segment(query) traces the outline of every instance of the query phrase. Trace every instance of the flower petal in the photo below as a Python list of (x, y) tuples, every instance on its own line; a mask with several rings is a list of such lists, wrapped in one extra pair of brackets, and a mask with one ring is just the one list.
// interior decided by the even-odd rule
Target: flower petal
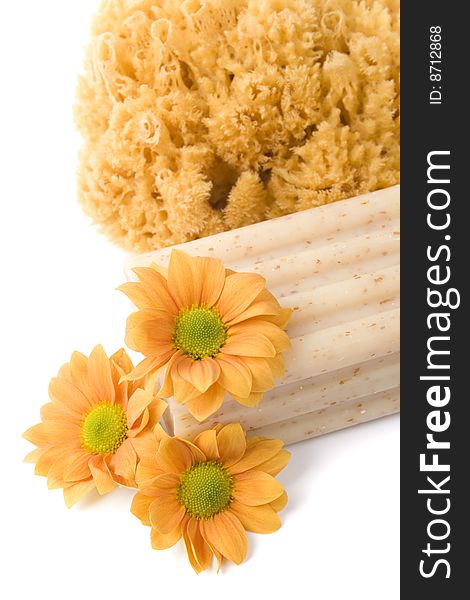
[(89, 368), (89, 363), (88, 358), (81, 353), (76, 351), (72, 353), (69, 365), (71, 382), (85, 395), (89, 402), (89, 407), (98, 402), (99, 402), (99, 398), (91, 383), (88, 370)]
[(240, 424), (230, 424), (223, 427), (217, 434), (217, 443), (222, 463), (226, 469), (241, 459), (246, 450), (246, 436)]
[(281, 527), (281, 522), (275, 510), (269, 504), (258, 506), (248, 506), (237, 501), (234, 499), (230, 505), (230, 511), (238, 518), (245, 529), (257, 533), (271, 533), (277, 530)]
[(86, 494), (95, 488), (95, 483), (93, 479), (86, 481), (82, 481), (69, 487), (63, 489), (63, 493), (66, 506), (70, 508), (79, 500)]
[(216, 437), (217, 433), (214, 429), (210, 429), (202, 432), (194, 439), (194, 443), (204, 454), (207, 460), (219, 460), (220, 458)]
[(264, 394), (265, 393), (253, 392), (246, 398), (242, 398), (237, 396), (233, 396), (234, 399), (239, 403), (250, 408), (257, 407)]
[(173, 546), (180, 540), (182, 533), (182, 524), (180, 524), (172, 531), (170, 533), (164, 534), (153, 528), (152, 527), (151, 534), (151, 542), (152, 548), (158, 550), (162, 550), (167, 549)]
[(279, 453), (283, 446), (283, 442), (281, 440), (271, 439), (266, 439), (248, 447), (243, 457), (228, 469), (231, 474), (235, 474), (243, 472), (253, 468), (270, 459)]
[(263, 471), (273, 476), (277, 475), (288, 463), (291, 457), (291, 453), (284, 449), (267, 461), (262, 463), (257, 466), (257, 470)]
[(224, 397), (224, 391), (222, 387), (217, 384), (215, 384), (204, 393), (186, 402), (188, 410), (200, 423), (216, 412), (222, 405)]
[(195, 360), (187, 359), (180, 362), (178, 366), (178, 374), (191, 384), (201, 393), (206, 392), (218, 379), (220, 375), (220, 367), (217, 361), (210, 357), (208, 357), (201, 360)]
[(177, 502), (176, 496), (172, 499), (168, 496), (155, 499), (154, 502), (150, 505), (149, 512), (151, 525), (160, 532), (164, 534), (168, 534), (174, 531), (180, 524), (185, 514), (185, 508)]
[(270, 340), (264, 335), (253, 332), (249, 334), (240, 334), (230, 335), (230, 329), (229, 332), (229, 336), (226, 343), (223, 347), (221, 354), (252, 357), (272, 357), (276, 356), (276, 351), (274, 346)]
[(88, 464), (90, 457), (90, 453), (84, 451), (76, 457), (69, 465), (64, 471), (63, 476), (63, 480), (67, 482), (77, 482), (82, 480), (89, 479), (91, 475), (90, 469)]
[(193, 518), (189, 518), (182, 530), (183, 538), (189, 562), (194, 570), (198, 574), (209, 567), (212, 561), (213, 554), (209, 546), (204, 539), (200, 531), (199, 522)]
[(220, 372), (219, 384), (231, 394), (243, 397), (248, 397), (251, 392), (252, 386), (252, 375), (250, 370), (241, 358), (220, 353), (217, 358), (221, 373)]
[(126, 282), (118, 287), (117, 290), (123, 292), (133, 303), (138, 309), (154, 308), (155, 304), (155, 300), (152, 297), (152, 295), (148, 294), (145, 288), (142, 283), (136, 282)]
[(265, 286), (265, 279), (259, 275), (254, 273), (235, 273), (230, 275), (226, 278), (224, 288), (216, 305), (216, 307), (221, 315), (225, 324), (241, 314), (252, 302)]
[(226, 323), (229, 326), (234, 325), (247, 319), (259, 316), (269, 316), (274, 318), (278, 318), (282, 311), (282, 308), (276, 298), (264, 287), (253, 301), (243, 312)]
[(101, 345), (97, 345), (91, 352), (88, 363), (89, 369), (89, 375), (91, 383), (97, 394), (101, 402), (104, 402), (114, 404), (115, 398), (115, 392), (111, 373), (110, 362)]
[(151, 455), (155, 455), (158, 449), (159, 442), (156, 436), (152, 431), (148, 431), (143, 433), (140, 435), (131, 439), (129, 439), (135, 451), (140, 458)]
[(112, 478), (105, 461), (102, 455), (94, 455), (89, 461), (89, 467), (96, 486), (97, 490), (100, 495), (103, 495), (109, 492), (117, 486), (116, 482)]
[(204, 533), (204, 537), (210, 545), (217, 549), (222, 555), (236, 564), (239, 564), (246, 559), (248, 541), (245, 531), (242, 525), (235, 515), (230, 512), (230, 510), (226, 510), (216, 515), (211, 519), (204, 521), (200, 521), (200, 525), (201, 529)]
[(145, 409), (151, 404), (154, 399), (154, 395), (144, 389), (138, 388), (131, 397), (128, 402), (127, 411), (127, 425), (130, 430), (135, 422), (142, 414)]
[(92, 405), (88, 398), (74, 385), (65, 379), (61, 378), (54, 378), (50, 381), (48, 390), (49, 396), (53, 402), (58, 404), (61, 408), (70, 414), (78, 418), (82, 418), (85, 413), (90, 409)]
[(283, 486), (276, 479), (264, 472), (251, 470), (246, 472), (241, 473), (234, 476), (234, 482), (233, 497), (241, 503), (251, 506), (257, 506), (271, 502), (283, 494), (284, 490)]
[(143, 525), (150, 526), (149, 509), (150, 506), (155, 499), (155, 498), (146, 495), (139, 492), (134, 495), (131, 505), (130, 512), (135, 516), (141, 521)]
[(72, 446), (79, 443), (80, 439), (80, 430), (79, 426), (70, 422), (47, 420), (32, 427), (23, 433), (23, 437), (37, 446), (43, 446), (59, 444), (59, 445)]
[(140, 379), (153, 372), (157, 370), (167, 363), (170, 359), (173, 354), (174, 354), (174, 350), (161, 356), (151, 356), (146, 358), (142, 361), (129, 373), (123, 376), (120, 381), (134, 381)]
[(217, 302), (223, 289), (225, 282), (225, 269), (222, 261), (215, 258), (197, 257), (193, 259), (193, 267), (196, 277), (196, 287), (195, 291), (196, 295), (196, 303), (206, 306), (210, 308)]
[(135, 479), (135, 475), (137, 462), (137, 455), (129, 439), (128, 439), (123, 442), (114, 455), (114, 470), (117, 475), (127, 480), (133, 481)]
[(133, 269), (134, 273), (136, 274), (144, 288), (145, 291), (152, 300), (153, 302), (153, 308), (164, 310), (173, 315), (177, 315), (178, 309), (168, 288), (168, 282), (161, 274), (151, 267), (139, 267)]
[(173, 250), (170, 257), (168, 271), (168, 283), (170, 292), (176, 303), (179, 309), (192, 306), (193, 304), (197, 304), (197, 299), (200, 293), (196, 284), (195, 279), (196, 279), (193, 268), (193, 260), (189, 255), (182, 251), (178, 250)]
[(281, 496), (270, 503), (270, 506), (277, 512), (279, 512), (283, 510), (287, 504), (288, 500), (288, 497), (287, 492), (284, 491), (284, 492)]
[(276, 349), (276, 353), (285, 352), (291, 348), (291, 342), (286, 332), (274, 324), (260, 318), (256, 318), (247, 320), (237, 325), (230, 327), (230, 335), (234, 335), (238, 334), (243, 335), (250, 335), (253, 333), (261, 334), (268, 338)]
[(157, 456), (157, 460), (160, 467), (165, 471), (171, 473), (180, 474), (193, 465), (194, 461), (193, 455), (187, 445), (177, 438), (169, 438), (161, 440)]
[(157, 318), (154, 316), (147, 316), (147, 313), (153, 313), (148, 309), (130, 315), (127, 320), (126, 327), (125, 341), (127, 346), (139, 352), (145, 356), (149, 356), (162, 355), (168, 353), (172, 348), (173, 318)]
[(156, 477), (164, 473), (164, 471), (157, 459), (156, 455), (151, 455), (147, 456), (143, 456), (138, 465), (136, 471), (136, 479), (139, 489), (146, 489)]

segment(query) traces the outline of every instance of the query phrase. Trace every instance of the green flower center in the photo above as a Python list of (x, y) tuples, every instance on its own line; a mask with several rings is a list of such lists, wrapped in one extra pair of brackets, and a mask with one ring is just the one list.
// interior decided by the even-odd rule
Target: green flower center
[(227, 471), (219, 464), (213, 461), (198, 463), (189, 469), (182, 475), (181, 482), (177, 491), (177, 498), (181, 505), (185, 508), (189, 515), (197, 519), (208, 519), (227, 508), (232, 498), (233, 480)]
[(115, 453), (127, 437), (127, 417), (125, 412), (121, 406), (104, 403), (95, 405), (87, 415), (82, 425), (81, 434), (82, 445), (84, 449), (95, 454), (110, 453)]
[(227, 329), (216, 309), (199, 306), (181, 310), (176, 319), (173, 337), (173, 344), (175, 348), (180, 350), (186, 355), (191, 357), (195, 360), (200, 360), (206, 357), (213, 357), (217, 355), (221, 348), (225, 344), (227, 337)]

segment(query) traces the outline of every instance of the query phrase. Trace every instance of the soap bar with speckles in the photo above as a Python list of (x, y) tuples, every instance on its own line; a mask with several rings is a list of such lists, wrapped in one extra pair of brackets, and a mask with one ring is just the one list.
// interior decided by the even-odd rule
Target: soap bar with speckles
[[(171, 417), (166, 421), (176, 434), (190, 437), (214, 423), (239, 421), (249, 432), (294, 442), (399, 411), (399, 185), (386, 189), (176, 246), (193, 256), (213, 256), (222, 259), (227, 267), (237, 271), (250, 271), (262, 274), (266, 278), (267, 286), (283, 306), (293, 308), (293, 313), (287, 329), (293, 347), (286, 355), (286, 376), (262, 399), (258, 408), (244, 407), (228, 397), (217, 413), (204, 423), (198, 423), (183, 406), (170, 400)], [(127, 264), (127, 275), (132, 278), (132, 267), (152, 264), (167, 266), (172, 247), (134, 257)]]

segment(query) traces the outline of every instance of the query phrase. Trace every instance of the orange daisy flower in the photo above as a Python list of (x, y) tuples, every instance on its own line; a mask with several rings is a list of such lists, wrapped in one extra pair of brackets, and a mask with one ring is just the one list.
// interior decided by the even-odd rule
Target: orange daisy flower
[(164, 381), (158, 395), (164, 398), (174, 397), (177, 402), (186, 404), (191, 414), (201, 422), (219, 409), (227, 392), (240, 403), (247, 406), (256, 406), (265, 392), (274, 387), (274, 378), (284, 376), (284, 364), (282, 353), (290, 348), (290, 340), (284, 330), (292, 310), (282, 308), (272, 294), (266, 289), (264, 277), (253, 273), (236, 273), (225, 269), (222, 261), (212, 258), (191, 257), (179, 250), (172, 250), (167, 273), (155, 265), (133, 269), (140, 281), (127, 283), (120, 287), (139, 309), (128, 317), (126, 331), (126, 345), (147, 357), (126, 378), (139, 378), (151, 373), (166, 369)]
[(49, 388), (50, 402), (41, 408), (42, 421), (25, 432), (23, 436), (38, 447), (27, 456), (25, 460), (36, 464), (35, 473), (47, 477), (49, 489), (63, 488), (65, 503), (70, 507), (95, 486), (99, 494), (106, 494), (119, 484), (130, 487), (136, 487), (135, 476), (136, 465), (141, 456), (155, 453), (158, 447), (158, 440), (153, 432), (167, 406), (166, 402), (157, 398), (152, 390), (154, 383), (150, 381), (145, 389), (140, 388), (138, 383), (119, 382), (121, 378), (133, 369), (133, 365), (125, 351), (121, 349), (108, 359), (102, 347), (97, 345), (88, 358), (77, 352), (73, 353), (70, 361), (61, 368), (57, 377), (51, 380)]
[(264, 533), (275, 532), (281, 525), (277, 512), (283, 509), (287, 501), (287, 495), (282, 486), (274, 477), (287, 465), (291, 454), (283, 449), (283, 441), (258, 437), (247, 440), (240, 424), (229, 424), (204, 431), (191, 442), (177, 437), (169, 437), (161, 431), (162, 438), (156, 455), (142, 458), (137, 468), (136, 479), (139, 489), (132, 502), (131, 511), (143, 524), (152, 526), (151, 539), (153, 549), (171, 548), (182, 536), (191, 566), (198, 573), (208, 568), (215, 554), (219, 566), (224, 558), (239, 564), (245, 559), (247, 551), (247, 537), (245, 531)]

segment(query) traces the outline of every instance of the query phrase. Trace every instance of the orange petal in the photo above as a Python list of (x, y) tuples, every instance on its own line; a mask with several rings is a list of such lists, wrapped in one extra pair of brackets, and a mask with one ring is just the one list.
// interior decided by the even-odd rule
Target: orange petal
[(127, 425), (130, 430), (135, 422), (142, 414), (146, 407), (150, 405), (154, 398), (153, 394), (143, 389), (138, 388), (131, 397), (128, 402), (127, 411)]
[(64, 481), (71, 482), (77, 482), (91, 477), (91, 473), (88, 464), (91, 455), (87, 452), (83, 451), (74, 461), (70, 463), (68, 467), (64, 470), (63, 477)]
[(74, 385), (65, 379), (59, 378), (52, 378), (49, 384), (49, 396), (54, 403), (56, 403), (64, 410), (75, 417), (80, 418), (91, 408), (92, 404), (86, 396)]
[(99, 398), (90, 381), (88, 370), (88, 365), (89, 363), (88, 358), (79, 352), (73, 352), (69, 363), (71, 383), (81, 390), (88, 400), (90, 406), (100, 401)]
[(257, 470), (261, 470), (273, 476), (277, 475), (288, 463), (291, 457), (291, 453), (284, 449), (267, 461), (262, 463), (257, 466)]
[(234, 484), (233, 497), (242, 503), (251, 506), (256, 506), (269, 503), (283, 494), (284, 490), (283, 486), (275, 479), (270, 475), (264, 472), (251, 470), (246, 472), (241, 473), (234, 476)]
[(276, 356), (276, 351), (274, 346), (270, 340), (265, 336), (256, 332), (248, 334), (240, 334), (230, 335), (230, 329), (229, 331), (229, 336), (226, 343), (223, 347), (221, 354), (225, 354), (248, 357), (272, 357)]
[(257, 533), (271, 533), (279, 529), (281, 525), (280, 520), (275, 510), (268, 504), (260, 506), (248, 506), (237, 501), (238, 500), (233, 500), (229, 510), (238, 518), (245, 529)]
[(42, 457), (47, 450), (44, 448), (35, 448), (35, 449), (28, 453), (24, 459), (25, 464), (26, 463), (31, 463), (33, 464)]
[(212, 429), (201, 432), (194, 440), (194, 443), (204, 454), (207, 460), (219, 460), (220, 457), (217, 444), (216, 433), (215, 429)]
[(248, 357), (243, 357), (243, 361), (247, 366), (252, 374), (253, 380), (253, 384), (252, 388), (254, 392), (265, 392), (272, 389), (274, 386), (274, 376), (271, 368), (266, 358)]
[(201, 295), (196, 282), (196, 278), (193, 266), (193, 259), (183, 251), (177, 250), (173, 250), (170, 257), (168, 271), (168, 284), (171, 294), (179, 308), (189, 307), (198, 302), (197, 298)]
[(198, 574), (209, 567), (212, 561), (212, 552), (209, 546), (205, 541), (200, 531), (199, 522), (191, 517), (182, 529), (183, 538), (189, 562), (196, 573)]
[(282, 354), (277, 354), (276, 357), (270, 358), (265, 359), (270, 367), (274, 376), (279, 379), (283, 378), (285, 374), (285, 363), (284, 358)]
[(137, 282), (128, 282), (119, 286), (116, 290), (123, 292), (135, 305), (138, 309), (154, 308), (155, 302), (151, 295), (148, 294), (145, 288), (141, 283)]
[(50, 420), (48, 420), (32, 427), (23, 433), (23, 437), (37, 446), (45, 446), (59, 444), (63, 444), (69, 446), (80, 442), (80, 430), (79, 426), (70, 422)]
[(285, 329), (294, 311), (290, 308), (281, 308), (278, 315), (267, 315), (263, 318), (273, 323), (282, 329)]
[(150, 455), (148, 456), (143, 456), (138, 465), (136, 471), (136, 475), (135, 479), (140, 489), (144, 489), (151, 484), (152, 480), (158, 476), (164, 473), (164, 471), (158, 461), (156, 455)]
[(141, 521), (143, 525), (150, 526), (149, 509), (150, 506), (154, 500), (154, 498), (143, 494), (139, 492), (134, 495), (131, 505), (130, 512), (135, 516)]
[(42, 421), (47, 421), (51, 420), (56, 421), (64, 421), (69, 422), (73, 424), (80, 425), (82, 420), (83, 420), (83, 416), (79, 418), (72, 413), (56, 402), (49, 402), (41, 407), (40, 412), (41, 417)]
[(100, 495), (103, 495), (109, 492), (116, 487), (116, 483), (112, 478), (103, 456), (99, 455), (96, 455), (89, 459), (89, 467), (96, 486), (97, 490)]
[(161, 398), (171, 398), (174, 394), (174, 386), (172, 374), (174, 372), (176, 378), (180, 378), (177, 372), (177, 366), (180, 361), (186, 358), (182, 354), (180, 350), (176, 350), (178, 351), (173, 351), (172, 355), (166, 366), (162, 384), (160, 388), (157, 392), (157, 396)]
[(196, 298), (195, 302), (200, 305), (204, 305), (212, 308), (219, 298), (225, 283), (225, 269), (222, 261), (216, 258), (198, 257), (193, 259), (193, 270), (195, 274), (195, 290)]
[(59, 454), (49, 468), (47, 474), (47, 484), (49, 489), (55, 489), (64, 487), (68, 487), (67, 483), (64, 479), (64, 474), (68, 467), (80, 457), (83, 451), (79, 450), (75, 450), (70, 452), (63, 452)]
[(230, 424), (223, 427), (217, 434), (217, 443), (221, 460), (223, 464), (226, 468), (239, 461), (246, 451), (246, 436), (240, 424)]
[(201, 392), (191, 384), (180, 376), (177, 372), (176, 364), (172, 367), (171, 375), (173, 383), (174, 392), (173, 396), (176, 402), (181, 403), (186, 403), (191, 400), (200, 396)]
[(195, 398), (191, 398), (186, 404), (188, 410), (200, 423), (213, 414), (219, 409), (223, 402), (224, 396), (224, 391), (222, 387), (217, 384), (215, 384), (204, 393)]
[(168, 438), (161, 441), (157, 455), (158, 463), (162, 469), (170, 473), (180, 474), (193, 465), (194, 460), (193, 455), (187, 445), (177, 438)]
[(243, 472), (253, 468), (270, 459), (279, 453), (283, 446), (282, 440), (266, 439), (248, 447), (243, 457), (229, 468), (230, 474), (235, 474)]
[(70, 508), (79, 500), (86, 494), (90, 491), (95, 488), (95, 484), (93, 479), (86, 481), (82, 481), (69, 487), (63, 489), (63, 493), (66, 506)]
[(89, 368), (89, 375), (91, 383), (97, 394), (101, 402), (105, 402), (113, 404), (115, 400), (115, 392), (111, 373), (110, 362), (101, 345), (97, 345), (93, 350), (90, 355), (88, 364)]
[(288, 500), (288, 496), (286, 492), (284, 490), (284, 492), (281, 496), (270, 503), (270, 506), (277, 512), (279, 512), (283, 510), (287, 504)]
[(42, 453), (36, 460), (35, 471), (34, 471), (36, 475), (47, 476), (49, 470), (54, 463), (61, 454), (63, 454), (63, 449), (59, 446), (55, 446), (44, 449), (44, 448), (38, 450)]
[(147, 357), (142, 361), (128, 374), (121, 377), (121, 381), (132, 381), (143, 378), (150, 373), (156, 371), (168, 362), (174, 353), (174, 349), (173, 351), (167, 353), (162, 356), (155, 356)]
[(224, 323), (227, 323), (242, 313), (252, 302), (265, 286), (265, 279), (259, 275), (252, 273), (235, 273), (230, 275), (226, 278), (224, 288), (216, 305), (216, 307), (221, 315)]
[(277, 353), (288, 351), (291, 347), (291, 343), (286, 332), (274, 324), (267, 321), (261, 318), (254, 318), (230, 327), (229, 331), (231, 335), (239, 334), (248, 336), (252, 333), (262, 334), (270, 340), (274, 346)]
[(201, 360), (192, 360), (187, 358), (179, 363), (178, 368), (178, 374), (191, 384), (201, 393), (205, 392), (218, 380), (220, 373), (219, 362), (210, 357), (208, 357)]
[(131, 314), (128, 318), (126, 324), (125, 343), (131, 348), (141, 353), (145, 356), (163, 355), (172, 349), (173, 318), (157, 318), (154, 316), (147, 316), (147, 313), (153, 313), (148, 308), (146, 310)]
[(159, 442), (156, 436), (153, 432), (149, 431), (143, 433), (136, 437), (129, 439), (138, 457), (142, 457), (151, 455), (155, 455), (158, 449)]
[(239, 403), (245, 406), (250, 407), (257, 407), (264, 394), (263, 393), (253, 392), (246, 398), (242, 398), (237, 396), (233, 396), (234, 399)]
[(154, 269), (150, 267), (141, 267), (133, 269), (133, 271), (138, 277), (146, 292), (152, 300), (154, 308), (165, 310), (172, 315), (177, 315), (178, 309), (169, 291), (167, 280), (159, 273)]
[(155, 499), (150, 506), (149, 511), (151, 525), (160, 532), (164, 534), (169, 534), (176, 528), (179, 526), (185, 514), (185, 510), (183, 506), (179, 504), (175, 496), (172, 500), (168, 495), (164, 497)]
[(117, 475), (127, 480), (133, 481), (135, 478), (137, 459), (137, 455), (130, 440), (128, 439), (123, 442), (114, 455), (114, 470)]
[(117, 367), (125, 373), (129, 372), (133, 369), (133, 365), (131, 360), (124, 348), (121, 348), (112, 355), (110, 357), (110, 361)]
[(244, 529), (237, 517), (228, 510), (216, 514), (212, 519), (204, 521), (200, 521), (200, 526), (204, 536), (208, 543), (219, 551), (221, 555), (235, 563), (239, 564), (245, 560), (247, 551), (247, 537)]
[(251, 372), (241, 358), (220, 353), (216, 359), (220, 367), (221, 375), (220, 373), (219, 384), (231, 394), (243, 397), (248, 397), (252, 389), (252, 376)]
[(153, 528), (152, 527), (151, 534), (151, 540), (152, 548), (159, 550), (163, 550), (171, 547), (178, 542), (181, 537), (182, 533), (182, 528), (184, 525), (186, 518), (185, 516), (180, 525), (177, 526), (171, 533), (164, 534)]
[(277, 302), (262, 300), (264, 301), (255, 301), (245, 310), (234, 318), (227, 322), (226, 325), (230, 327), (248, 319), (262, 316), (268, 318), (279, 319), (279, 310)]
[(161, 418), (165, 412), (168, 406), (167, 402), (158, 398), (154, 398), (153, 402), (148, 406), (149, 418), (148, 427), (152, 429), (158, 424)]

